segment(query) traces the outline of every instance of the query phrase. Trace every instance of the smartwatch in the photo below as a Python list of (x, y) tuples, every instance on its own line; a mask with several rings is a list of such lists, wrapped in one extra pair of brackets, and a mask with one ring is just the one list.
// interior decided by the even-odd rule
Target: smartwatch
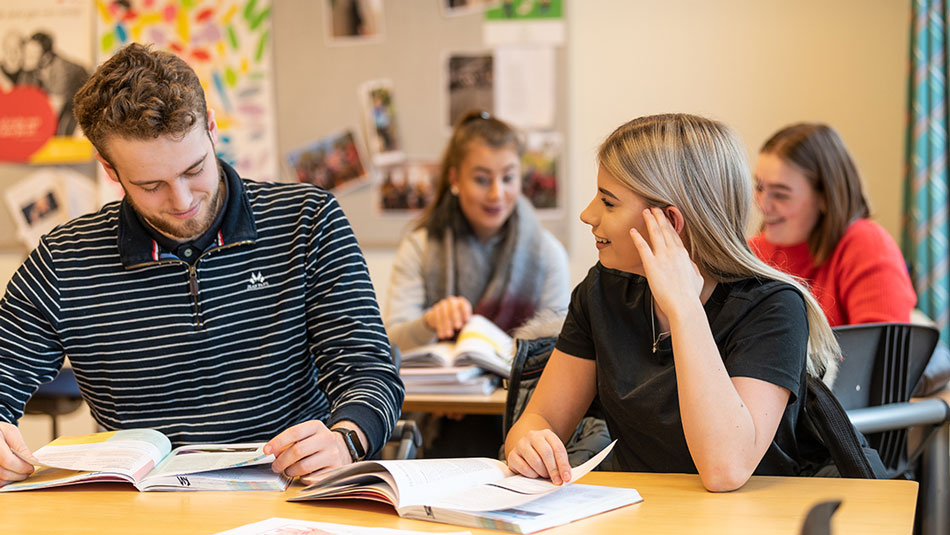
[(335, 427), (330, 429), (332, 431), (341, 434), (348, 450), (351, 456), (353, 462), (360, 461), (364, 459), (366, 455), (365, 451), (362, 446), (358, 436), (356, 432), (350, 429), (342, 427)]

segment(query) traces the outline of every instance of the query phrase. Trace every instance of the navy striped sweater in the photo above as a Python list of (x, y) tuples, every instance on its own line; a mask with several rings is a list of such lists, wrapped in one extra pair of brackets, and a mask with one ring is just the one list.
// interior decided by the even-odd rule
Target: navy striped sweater
[(166, 434), (176, 444), (267, 440), (291, 425), (316, 418), (331, 425), (343, 419), (355, 421), (368, 436), (371, 451), (377, 451), (388, 437), (400, 412), (404, 390), (390, 358), (388, 341), (362, 253), (343, 212), (332, 194), (310, 185), (262, 183), (242, 180), (232, 169), (224, 165), (229, 190), (227, 212), (218, 240), (192, 266), (162, 253), (125, 202), (109, 203), (96, 213), (75, 219), (46, 235), (13, 277), (0, 304), (0, 420), (15, 423), (38, 385), (54, 378), (67, 354), (94, 419), (106, 429), (153, 428)]

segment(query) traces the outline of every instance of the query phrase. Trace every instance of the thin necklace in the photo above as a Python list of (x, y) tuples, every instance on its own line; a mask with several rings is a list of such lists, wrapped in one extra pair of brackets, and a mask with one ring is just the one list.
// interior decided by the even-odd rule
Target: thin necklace
[(656, 326), (654, 306), (654, 300), (651, 295), (651, 326), (653, 337), (652, 351), (654, 354), (657, 352), (659, 343), (662, 338), (670, 334), (671, 331), (667, 331), (661, 332), (657, 337), (656, 330)]

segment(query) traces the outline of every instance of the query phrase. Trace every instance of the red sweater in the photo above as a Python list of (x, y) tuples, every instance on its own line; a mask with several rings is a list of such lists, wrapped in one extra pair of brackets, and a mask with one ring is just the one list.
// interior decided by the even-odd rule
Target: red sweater
[(901, 253), (893, 239), (881, 226), (867, 219), (860, 219), (850, 225), (827, 261), (816, 267), (805, 243), (788, 247), (775, 245), (767, 241), (762, 233), (749, 240), (753, 252), (773, 267), (804, 279), (811, 285), (811, 291), (820, 304), (831, 326), (881, 322), (909, 322), (911, 311), (916, 303), (916, 297)]

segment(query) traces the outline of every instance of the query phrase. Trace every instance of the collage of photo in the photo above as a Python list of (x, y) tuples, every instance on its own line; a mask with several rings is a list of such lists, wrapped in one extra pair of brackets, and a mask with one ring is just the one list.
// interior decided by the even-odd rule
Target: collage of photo
[[(522, 130), (525, 147), (522, 164), (522, 191), (542, 215), (559, 208), (559, 162), (562, 146), (561, 136), (555, 129), (554, 55), (550, 46), (496, 46), (486, 37), (487, 49), (480, 51), (446, 51), (440, 71), (445, 105), (443, 122), (447, 133), (458, 119), (472, 110), (482, 110), (509, 122)], [(375, 209), (379, 215), (409, 218), (419, 214), (434, 197), (439, 171), (436, 155), (407, 156), (401, 135), (398, 90), (391, 79), (371, 79), (358, 85), (356, 103), (361, 125), (342, 125), (339, 132), (314, 141), (285, 155), (285, 160), (297, 180), (318, 185), (339, 195), (360, 187), (374, 187)], [(381, 0), (324, 0), (326, 43), (335, 48), (385, 42), (384, 6)], [(505, 24), (561, 17), (561, 1), (440, 0), (443, 17), (480, 16), (487, 22)]]

